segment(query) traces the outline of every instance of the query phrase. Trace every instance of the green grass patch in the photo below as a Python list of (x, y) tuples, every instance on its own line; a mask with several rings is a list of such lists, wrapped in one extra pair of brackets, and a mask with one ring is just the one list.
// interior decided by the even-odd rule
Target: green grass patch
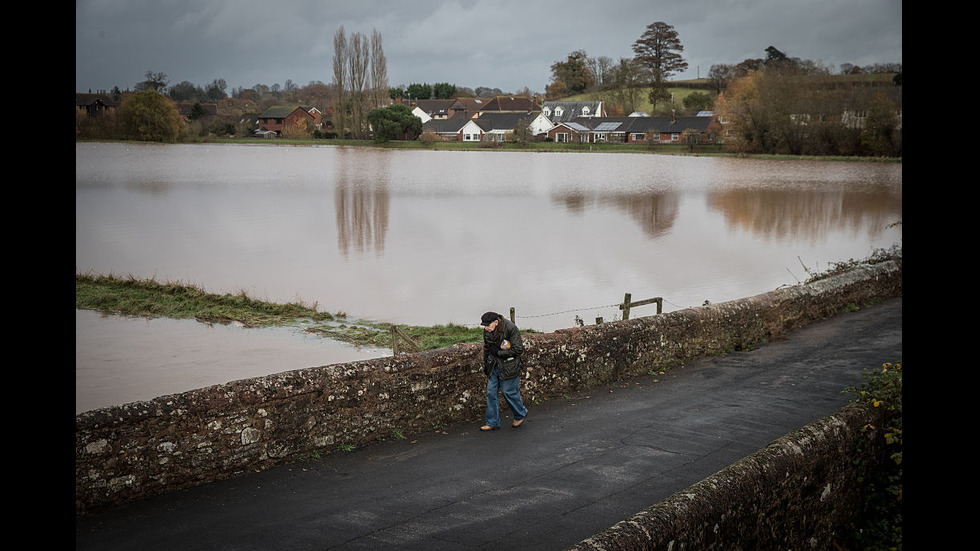
[[(361, 346), (381, 348), (393, 348), (391, 324), (362, 321), (354, 323), (314, 326), (306, 329), (306, 331)], [(398, 325), (399, 329), (408, 336), (424, 350), (443, 348), (457, 344), (482, 342), (482, 327), (471, 328), (455, 324), (424, 326)]]
[[(299, 303), (280, 304), (258, 300), (250, 297), (243, 291), (236, 294), (213, 294), (193, 285), (110, 275), (76, 274), (76, 309), (93, 310), (108, 314), (143, 317), (163, 317), (177, 319), (193, 319), (206, 323), (238, 323), (246, 327), (296, 326), (306, 332), (360, 346), (392, 349), (392, 332), (390, 323), (348, 319), (344, 313), (333, 314), (318, 311), (316, 306)], [(482, 341), (482, 328), (450, 324), (430, 326), (399, 326), (399, 328), (424, 350), (442, 348), (458, 344)]]
[(151, 279), (123, 278), (110, 275), (96, 275), (76, 274), (76, 309), (86, 309), (132, 316), (190, 319), (211, 323), (228, 323), (237, 322), (247, 327), (287, 325), (298, 319), (321, 321), (333, 320), (334, 316), (328, 313), (318, 312), (315, 307), (296, 303), (278, 304), (253, 299), (243, 291), (236, 294), (211, 294), (195, 286), (179, 283), (161, 282)]

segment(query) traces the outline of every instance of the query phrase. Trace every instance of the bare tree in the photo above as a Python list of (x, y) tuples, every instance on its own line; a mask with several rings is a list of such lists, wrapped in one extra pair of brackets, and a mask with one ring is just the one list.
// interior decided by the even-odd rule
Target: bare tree
[(336, 32), (334, 37), (333, 80), (334, 103), (333, 124), (339, 136), (344, 137), (347, 124), (347, 90), (349, 86), (349, 79), (347, 69), (347, 41), (344, 28), (342, 25)]
[(371, 86), (373, 95), (372, 108), (382, 107), (388, 98), (389, 92), (387, 74), (386, 60), (382, 44), (382, 37), (380, 32), (376, 30), (372, 30), (371, 43)]
[(644, 66), (632, 59), (620, 58), (619, 65), (610, 72), (611, 76), (609, 84), (611, 91), (610, 96), (613, 106), (625, 116), (637, 110), (642, 98), (642, 94), (649, 81), (649, 73)]
[(373, 108), (383, 105), (389, 93), (387, 81), (386, 62), (382, 45), (381, 34), (375, 30), (370, 39), (358, 31), (347, 36), (342, 26), (335, 34), (334, 43), (334, 119), (337, 130), (342, 136), (348, 131), (353, 138), (362, 139), (367, 137), (369, 127), (366, 114)]
[(146, 76), (146, 80), (136, 84), (135, 88), (137, 91), (152, 90), (162, 93), (167, 86), (169, 79), (165, 73), (159, 72), (147, 71), (145, 75)]
[(598, 89), (605, 89), (610, 83), (609, 81), (613, 78), (611, 73), (615, 68), (613, 60), (607, 56), (599, 56), (594, 58), (587, 58), (587, 65), (592, 73), (593, 81), (593, 85)]
[(362, 139), (367, 136), (366, 115), (368, 110), (366, 106), (367, 99), (367, 88), (369, 76), (368, 71), (370, 63), (370, 45), (366, 37), (362, 33), (356, 32), (350, 36), (348, 44), (348, 64), (350, 95), (350, 125), (353, 138)]
[(730, 81), (737, 76), (736, 68), (730, 64), (715, 64), (710, 67), (708, 77), (712, 87), (716, 93), (720, 93), (724, 91)]

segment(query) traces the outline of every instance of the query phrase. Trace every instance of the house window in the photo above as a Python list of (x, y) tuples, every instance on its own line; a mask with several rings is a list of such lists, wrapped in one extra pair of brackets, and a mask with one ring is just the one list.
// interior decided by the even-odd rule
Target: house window
[(671, 141), (674, 142), (678, 142), (680, 134), (678, 133), (672, 133), (671, 136)]
[(643, 133), (632, 133), (630, 139), (631, 142), (640, 142), (645, 141), (645, 134)]
[(558, 143), (566, 143), (568, 142), (569, 134), (567, 133), (556, 133), (555, 137), (555, 141)]
[(546, 107), (542, 109), (544, 116), (549, 117), (551, 113), (549, 108)]
[(589, 116), (590, 112), (590, 110), (588, 106), (584, 106), (582, 109), (582, 115), (585, 116)]
[(594, 138), (594, 142), (597, 143), (602, 142), (606, 142), (607, 140), (607, 134), (605, 133), (596, 133)]
[(559, 107), (556, 107), (555, 110), (555, 116), (557, 117), (561, 117), (563, 114), (563, 108)]

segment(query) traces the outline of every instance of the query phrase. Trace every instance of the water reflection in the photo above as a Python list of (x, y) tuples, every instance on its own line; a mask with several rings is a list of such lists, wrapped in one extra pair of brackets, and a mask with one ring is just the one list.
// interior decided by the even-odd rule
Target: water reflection
[(383, 254), (389, 223), (389, 209), (390, 193), (388, 187), (390, 175), (390, 157), (383, 152), (367, 166), (356, 154), (356, 150), (341, 148), (334, 164), (334, 200), (336, 215), (338, 249), (346, 259), (352, 250), (361, 254), (372, 251), (377, 255)]
[(352, 185), (345, 181), (338, 181), (334, 197), (338, 238), (337, 237), (338, 248), (346, 259), (352, 250), (358, 253), (373, 252), (378, 255), (383, 254), (388, 227), (389, 207), (389, 193), (387, 189), (367, 189), (359, 185)]
[(783, 240), (792, 239), (812, 242), (826, 237), (829, 233), (842, 231), (856, 237), (864, 232), (873, 239), (880, 237), (889, 224), (900, 221), (902, 212), (901, 196), (884, 193), (873, 193), (864, 191), (747, 189), (722, 191), (709, 194), (708, 200), (711, 208), (723, 214), (729, 228), (750, 231), (762, 238)]
[(581, 215), (590, 207), (603, 208), (612, 207), (624, 213), (650, 238), (656, 238), (669, 232), (679, 215), (679, 195), (675, 193), (655, 193), (625, 195), (615, 194), (594, 196), (590, 197), (580, 193), (554, 197), (554, 203), (563, 205), (566, 210), (574, 214)]
[[(76, 270), (192, 283), (212, 292), (245, 292), (260, 299), (281, 302), (300, 301), (354, 317), (417, 325), (456, 323), (474, 325), (483, 311), (516, 309), (519, 325), (545, 332), (574, 325), (574, 318), (616, 320), (619, 302), (627, 291), (638, 299), (663, 295), (665, 311), (749, 296), (799, 282), (800, 259), (810, 266), (867, 256), (871, 249), (900, 243), (902, 205), (902, 166), (877, 163), (821, 163), (607, 154), (544, 154), (497, 151), (450, 152), (311, 147), (181, 145), (136, 147), (126, 144), (76, 144)], [(82, 342), (77, 335), (76, 367), (100, 364), (112, 350)], [(165, 373), (173, 358), (135, 353), (120, 361)], [(284, 355), (268, 372), (300, 368)], [(335, 363), (331, 351), (319, 352), (315, 364)], [(177, 350), (183, 345), (167, 341), (161, 348)], [(76, 326), (100, 321), (76, 318)], [(223, 342), (236, 336), (221, 332)], [(246, 362), (229, 356), (229, 364)]]
[(644, 196), (624, 198), (615, 198), (613, 202), (617, 207), (627, 213), (630, 217), (644, 232), (649, 238), (656, 238), (669, 233), (679, 215), (679, 196), (675, 193), (662, 193)]

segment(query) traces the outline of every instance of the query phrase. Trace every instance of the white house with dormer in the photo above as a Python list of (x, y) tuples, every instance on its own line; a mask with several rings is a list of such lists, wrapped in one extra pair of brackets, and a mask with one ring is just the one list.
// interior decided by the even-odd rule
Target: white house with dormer
[(573, 102), (565, 101), (545, 101), (542, 108), (542, 114), (546, 117), (554, 124), (572, 121), (578, 118), (606, 117), (603, 101), (577, 101)]

